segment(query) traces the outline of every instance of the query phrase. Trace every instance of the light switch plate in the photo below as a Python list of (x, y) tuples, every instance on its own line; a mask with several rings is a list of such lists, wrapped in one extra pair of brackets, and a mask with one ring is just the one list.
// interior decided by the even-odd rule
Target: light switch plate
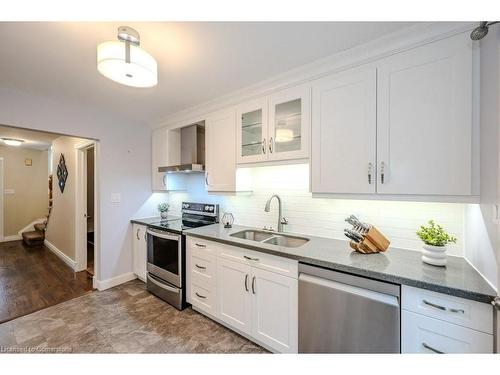
[(111, 203), (120, 203), (121, 201), (121, 194), (119, 193), (111, 193)]
[(7, 195), (11, 194), (15, 194), (15, 189), (4, 189), (4, 194)]

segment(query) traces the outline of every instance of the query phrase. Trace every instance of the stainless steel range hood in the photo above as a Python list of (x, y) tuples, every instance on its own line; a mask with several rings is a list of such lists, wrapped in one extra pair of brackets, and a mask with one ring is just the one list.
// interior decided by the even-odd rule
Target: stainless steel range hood
[(157, 172), (164, 172), (169, 173), (182, 172), (186, 173), (193, 172), (204, 172), (205, 154), (205, 132), (204, 123), (200, 124), (196, 124), (185, 127), (180, 130), (180, 164), (159, 167)]

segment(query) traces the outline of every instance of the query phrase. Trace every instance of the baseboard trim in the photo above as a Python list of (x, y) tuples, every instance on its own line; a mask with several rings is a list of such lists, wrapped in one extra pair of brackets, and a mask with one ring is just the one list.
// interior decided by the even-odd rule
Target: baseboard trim
[(76, 262), (69, 257), (60, 250), (46, 239), (44, 241), (44, 245), (58, 257), (74, 270), (76, 269)]
[(19, 235), (13, 235), (4, 237), (3, 238), (0, 242), (7, 242), (20, 240), (23, 238)]
[(129, 272), (109, 279), (103, 280), (95, 280), (95, 284), (96, 288), (100, 291), (108, 289), (124, 283), (133, 280), (138, 277), (132, 272)]

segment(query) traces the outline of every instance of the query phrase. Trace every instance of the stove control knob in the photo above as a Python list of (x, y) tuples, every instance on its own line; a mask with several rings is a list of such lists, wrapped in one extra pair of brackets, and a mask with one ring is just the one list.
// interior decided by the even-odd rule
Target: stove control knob
[(209, 210), (212, 211), (214, 211), (214, 206), (209, 206)]
[(209, 211), (210, 209), (210, 208), (208, 205), (204, 207), (205, 212), (206, 211)]

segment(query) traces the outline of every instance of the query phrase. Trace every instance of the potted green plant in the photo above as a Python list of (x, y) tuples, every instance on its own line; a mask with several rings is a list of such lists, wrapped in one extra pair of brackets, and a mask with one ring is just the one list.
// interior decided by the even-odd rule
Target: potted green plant
[(446, 252), (447, 248), (446, 245), (450, 243), (456, 243), (457, 239), (447, 233), (441, 225), (436, 224), (433, 220), (429, 220), (428, 226), (421, 226), (419, 230), (415, 233), (424, 243), (421, 260), (426, 263), (437, 266), (446, 266)]
[(166, 219), (168, 216), (169, 204), (167, 203), (161, 203), (158, 205), (158, 209), (160, 213), (160, 215), (162, 219)]

